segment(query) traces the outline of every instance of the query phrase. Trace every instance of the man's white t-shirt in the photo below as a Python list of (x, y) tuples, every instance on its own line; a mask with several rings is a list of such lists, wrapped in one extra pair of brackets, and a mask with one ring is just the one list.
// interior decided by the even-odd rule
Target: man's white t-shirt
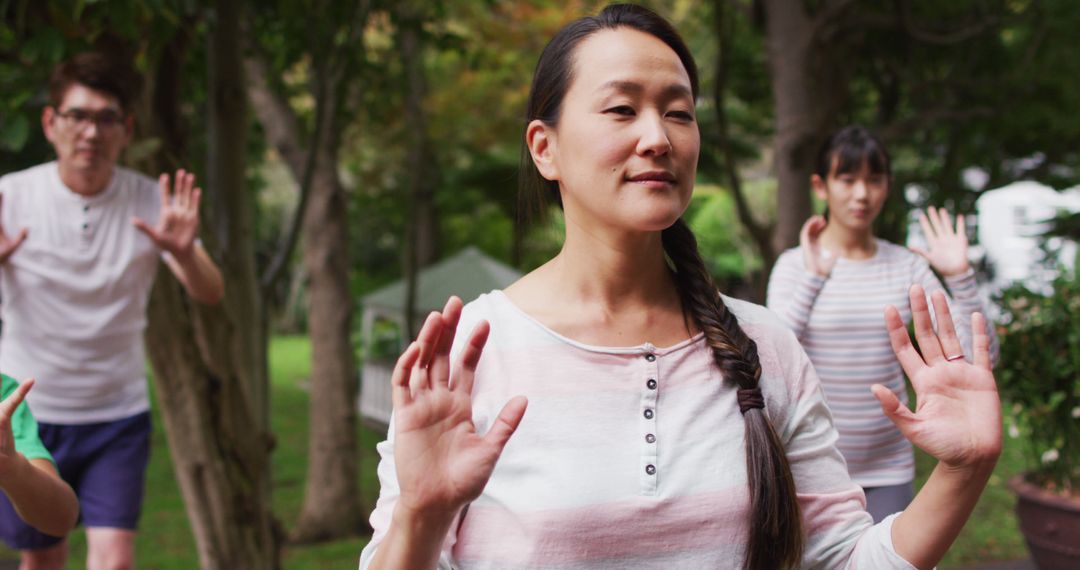
[(0, 177), (0, 220), (7, 235), (12, 238), (25, 226), (29, 231), (26, 240), (0, 268), (0, 371), (20, 380), (33, 376), (38, 381), (26, 399), (40, 422), (60, 424), (84, 424), (122, 419), (149, 410), (143, 343), (147, 303), (160, 257), (160, 249), (131, 223), (135, 216), (154, 226), (160, 213), (160, 195), (155, 180), (117, 166), (106, 190), (87, 198), (68, 189), (61, 180), (56, 161)]

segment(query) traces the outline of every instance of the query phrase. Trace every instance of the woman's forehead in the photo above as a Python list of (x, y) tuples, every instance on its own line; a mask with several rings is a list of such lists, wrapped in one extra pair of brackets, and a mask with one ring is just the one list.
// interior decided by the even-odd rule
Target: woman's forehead
[(615, 91), (620, 92), (643, 91), (649, 89), (662, 89), (667, 94), (692, 96), (689, 75), (675, 51), (655, 36), (630, 28), (622, 27), (614, 29), (607, 29), (594, 33), (579, 44), (573, 53), (574, 77), (574, 87), (591, 92)]

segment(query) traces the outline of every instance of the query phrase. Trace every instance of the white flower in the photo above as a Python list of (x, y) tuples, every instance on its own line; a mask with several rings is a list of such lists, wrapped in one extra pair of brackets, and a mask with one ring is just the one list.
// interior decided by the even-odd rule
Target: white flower
[(1080, 419), (1080, 406), (1077, 406), (1071, 410), (1071, 415), (1073, 418)]
[(1059, 459), (1059, 453), (1057, 449), (1050, 449), (1042, 454), (1041, 459), (1042, 463), (1045, 464), (1053, 463)]
[(1008, 434), (1010, 438), (1017, 439), (1020, 435), (1020, 431), (1015, 424), (1010, 424), (1008, 430)]

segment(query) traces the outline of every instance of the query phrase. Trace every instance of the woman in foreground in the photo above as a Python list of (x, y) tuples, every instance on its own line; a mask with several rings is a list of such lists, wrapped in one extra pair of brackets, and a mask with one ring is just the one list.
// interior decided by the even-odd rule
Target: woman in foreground
[(456, 298), (428, 318), (419, 335), (398, 361), (392, 381), (396, 417), (387, 441), (379, 445), (381, 496), (371, 520), (376, 534), (361, 556), (360, 568), (793, 568), (798, 567), (931, 568), (946, 551), (971, 511), (1000, 451), (999, 406), (981, 326), (975, 326), (975, 363), (944, 361), (957, 338), (942, 298), (933, 298), (942, 335), (936, 337), (922, 290), (911, 295), (922, 356), (915, 352), (894, 308), (886, 316), (894, 348), (916, 387), (920, 408), (909, 412), (889, 391), (875, 386), (882, 408), (910, 438), (941, 461), (908, 510), (874, 526), (835, 446), (836, 435), (813, 370), (793, 334), (765, 309), (720, 296), (703, 266), (692, 233), (680, 218), (692, 194), (699, 148), (694, 102), (698, 88), (696, 69), (685, 44), (664, 20), (640, 7), (617, 5), (564, 27), (544, 50), (534, 76), (527, 118), (527, 174), (546, 196), (560, 201), (566, 220), (565, 246), (557, 256), (510, 287), (480, 297), (463, 309)]

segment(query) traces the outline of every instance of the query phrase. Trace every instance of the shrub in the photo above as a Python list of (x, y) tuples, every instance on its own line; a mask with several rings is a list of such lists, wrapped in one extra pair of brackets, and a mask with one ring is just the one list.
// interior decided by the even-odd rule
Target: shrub
[(1001, 343), (1001, 362), (998, 379), (1009, 436), (1026, 441), (1031, 481), (1051, 491), (1067, 494), (1080, 491), (1080, 360), (1080, 279), (1063, 274), (1054, 281), (1052, 294), (1043, 296), (1017, 285), (1003, 292), (999, 301), (1005, 316), (998, 330)]

